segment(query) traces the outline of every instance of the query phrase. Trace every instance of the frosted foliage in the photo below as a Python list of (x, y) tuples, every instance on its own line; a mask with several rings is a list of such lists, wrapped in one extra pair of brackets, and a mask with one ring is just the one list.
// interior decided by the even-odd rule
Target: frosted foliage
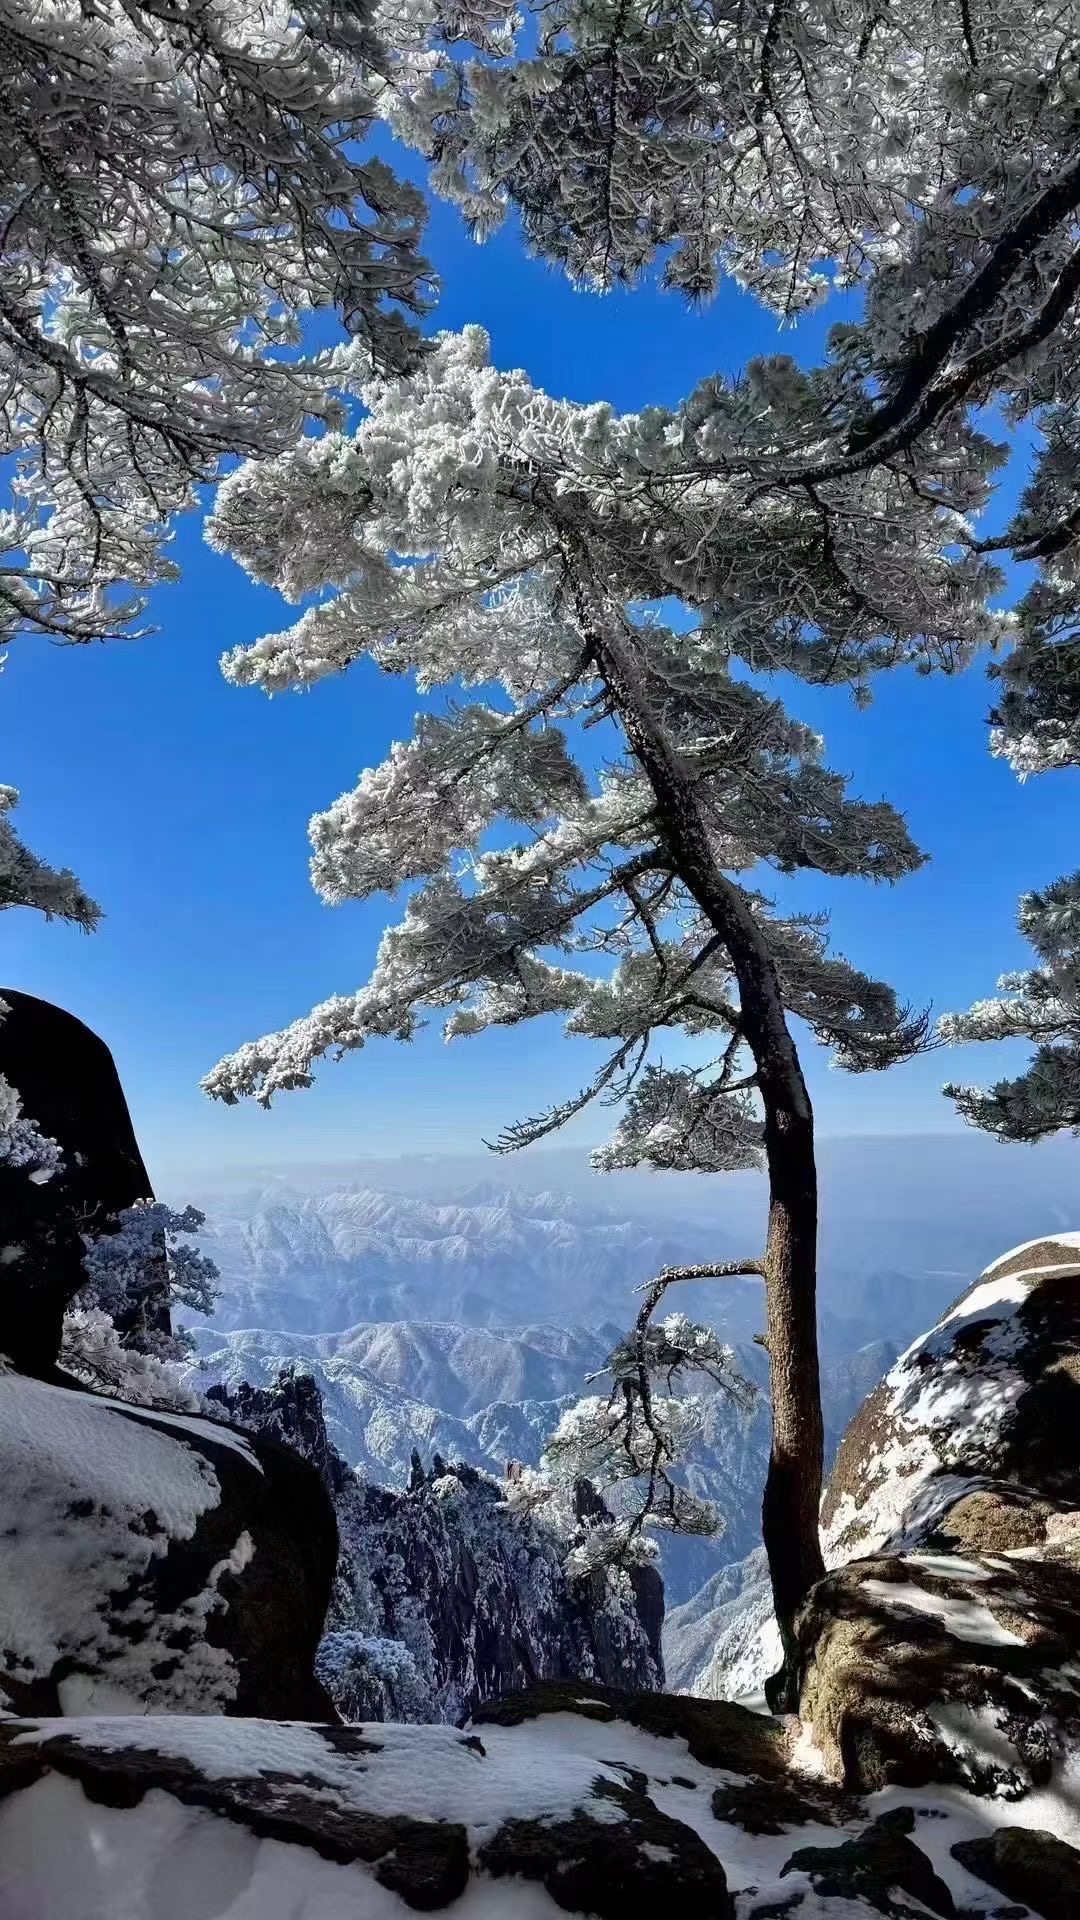
[[(493, 369), (482, 331), (443, 335), (411, 379), (377, 376), (364, 383), (361, 424), (232, 473), (220, 486), (208, 537), (290, 598), (321, 593), (293, 626), (224, 656), (228, 679), (275, 693), (342, 672), (363, 656), (452, 698), (311, 825), (314, 884), (333, 903), (414, 884), (401, 921), (385, 933), (368, 984), (227, 1058), (206, 1078), (207, 1091), (228, 1101), (309, 1085), (316, 1060), (386, 1037), (408, 1040), (434, 1010), (452, 1038), (554, 1012), (571, 1034), (608, 1042), (607, 1057), (578, 1093), (503, 1133), (504, 1147), (542, 1138), (596, 1097), (615, 1104), (635, 1091), (606, 1163), (741, 1167), (756, 1164), (762, 1132), (741, 1043), (734, 971), (664, 841), (655, 785), (634, 745), (643, 714), (690, 788), (711, 859), (731, 876), (759, 866), (895, 880), (921, 863), (901, 818), (887, 803), (854, 800), (823, 762), (823, 742), (742, 670), (748, 667), (860, 681), (877, 665), (966, 653), (998, 628), (983, 608), (986, 568), (957, 550), (953, 522), (887, 474), (854, 479), (824, 512), (800, 492), (739, 516), (739, 485), (713, 471), (726, 443), (747, 433), (764, 444), (834, 393), (784, 360), (757, 367), (745, 388), (708, 383), (679, 408), (629, 415), (552, 400), (520, 373)], [(765, 895), (742, 893), (768, 944), (785, 1001), (849, 1069), (887, 1064), (919, 1046), (922, 1030), (887, 989), (829, 952), (822, 922), (778, 919)], [(702, 1069), (666, 1071), (649, 1049), (662, 1028), (717, 1037), (717, 1056)], [(583, 724), (612, 719), (602, 773), (585, 773), (576, 749)], [(654, 604), (673, 594), (700, 616), (685, 632), (658, 619)], [(485, 686), (485, 704), (459, 701), (459, 684)], [(918, 552), (920, 591), (912, 600), (909, 567)]]
[(316, 1673), (347, 1722), (375, 1717), (381, 1721), (422, 1722), (430, 1717), (428, 1691), (412, 1651), (403, 1641), (347, 1630), (328, 1633), (321, 1642), (316, 1657)]
[(64, 1321), (59, 1363), (68, 1372), (98, 1393), (103, 1393), (129, 1404), (169, 1409), (184, 1413), (212, 1414), (212, 1408), (182, 1380), (175, 1364), (123, 1343), (111, 1318), (98, 1308), (79, 1308), (68, 1313)]
[(406, 880), (426, 876), (456, 849), (475, 846), (484, 830), (498, 817), (541, 825), (560, 791), (569, 805), (584, 797), (582, 778), (567, 757), (563, 740), (554, 728), (517, 738), (505, 716), (484, 707), (468, 707), (450, 721), (422, 715), (413, 743), (396, 746), (382, 767), (364, 773), (356, 790), (312, 822), (313, 878), (322, 896), (331, 901), (391, 890)]
[(43, 912), (47, 918), (60, 917), (91, 932), (100, 918), (100, 910), (84, 891), (70, 870), (51, 868), (28, 848), (17, 835), (8, 817), (19, 801), (18, 791), (10, 786), (0, 786), (0, 907), (31, 907)]
[(383, 0), (397, 68), (379, 103), (397, 132), (431, 159), (431, 180), (483, 238), (513, 208), (535, 250), (589, 285), (604, 287), (658, 266), (665, 284), (699, 299), (732, 277), (787, 317), (854, 287), (864, 295), (857, 319), (831, 331), (831, 405), (820, 375), (793, 382), (777, 360), (749, 371), (747, 385), (768, 402), (781, 380), (803, 400), (759, 439), (750, 429), (709, 449), (726, 471), (742, 468), (776, 512), (786, 486), (808, 481), (828, 522), (838, 479), (899, 462), (920, 489), (951, 445), (942, 505), (965, 512), (1001, 457), (970, 432), (963, 409), (996, 397), (1009, 423), (1038, 423), (1032, 478), (1005, 533), (980, 543), (963, 521), (954, 528), (971, 557), (1005, 549), (1040, 566), (1019, 607), (1016, 648), (995, 669), (1004, 681), (994, 745), (1026, 773), (1073, 760), (1078, 749), (1076, 627), (1080, 517), (1076, 296), (1080, 290), (1080, 172), (1075, 139), (1075, 34), (1072, 16), (1044, 0), (966, 0), (957, 8), (925, 0), (811, 0), (792, 8), (766, 0), (672, 0), (660, 12), (642, 0), (548, 0), (474, 7), (453, 0)]
[(944, 1016), (939, 1025), (942, 1037), (955, 1045), (975, 1041), (1024, 1039), (1036, 1042), (1036, 1050), (1025, 1072), (984, 1089), (949, 1084), (945, 1089), (967, 1121), (1010, 1141), (1033, 1141), (1067, 1127), (1080, 1133), (1080, 872), (1021, 897), (1018, 924), (1042, 963), (1033, 968), (1001, 976), (1001, 997), (978, 1002), (965, 1013)]
[(724, 1520), (713, 1504), (692, 1494), (677, 1474), (701, 1433), (707, 1407), (700, 1396), (679, 1391), (696, 1377), (708, 1379), (744, 1413), (754, 1404), (754, 1388), (738, 1373), (733, 1350), (710, 1329), (675, 1311), (659, 1322), (650, 1317), (669, 1285), (678, 1278), (701, 1277), (692, 1270), (667, 1270), (648, 1286), (646, 1301), (632, 1329), (609, 1354), (602, 1373), (613, 1382), (607, 1397), (587, 1396), (565, 1411), (547, 1443), (542, 1462), (543, 1475), (564, 1503), (582, 1480), (597, 1485), (615, 1510), (613, 1519), (605, 1520), (574, 1542), (566, 1563), (570, 1571), (582, 1574), (602, 1565), (624, 1566), (652, 1559), (657, 1549), (651, 1533), (657, 1529), (696, 1534), (720, 1533)]
[[(20, 1095), (4, 1076), (0, 1074), (0, 1167), (23, 1172), (41, 1185), (64, 1166), (59, 1143), (42, 1133), (36, 1122), (23, 1114)], [(4, 1016), (0, 1002), (0, 1020)]]
[(649, 1065), (629, 1094), (624, 1114), (609, 1144), (593, 1152), (592, 1163), (602, 1170), (617, 1170), (644, 1164), (661, 1170), (700, 1171), (751, 1169), (761, 1164), (763, 1129), (749, 1094), (716, 1092), (691, 1069), (667, 1069)]
[(184, 1241), (203, 1227), (205, 1216), (192, 1205), (178, 1212), (157, 1201), (141, 1201), (119, 1213), (119, 1231), (95, 1236), (87, 1245), (82, 1264), (87, 1277), (79, 1304), (98, 1308), (114, 1319), (131, 1317), (148, 1296), (161, 1294), (164, 1283), (168, 1298), (205, 1314), (212, 1311), (217, 1292), (218, 1269), (209, 1257)]
[(398, 364), (413, 352), (414, 334), (401, 311), (422, 305), (426, 268), (416, 252), (424, 203), (384, 165), (356, 151), (375, 113), (370, 89), (381, 55), (366, 0), (346, 9), (320, 0), (213, 0), (189, 10), (156, 0), (1, 0), (0, 75), (6, 116), (0, 176), (5, 242), (0, 281), (0, 440), (8, 458), (9, 504), (0, 517), (0, 633), (36, 629), (79, 642), (118, 631), (138, 616), (141, 589), (175, 572), (164, 540), (169, 517), (195, 502), (195, 484), (216, 474), (223, 455), (263, 453), (289, 444), (307, 418), (337, 418), (330, 368), (353, 348), (319, 358), (299, 351), (303, 311), (332, 305), (343, 312), (362, 359)]
[[(820, 553), (864, 610), (883, 613), (908, 562), (909, 606), (942, 637), (940, 556), (930, 583), (926, 538), (891, 487), (917, 495), (957, 543), (951, 647), (962, 651), (987, 604), (985, 562), (998, 553), (1032, 564), (1033, 579), (1000, 629), (1012, 642), (989, 666), (996, 688), (990, 745), (1023, 777), (1080, 762), (1080, 274), (1075, 22), (1069, 9), (1027, 0), (902, 0), (884, 9), (876, 0), (672, 0), (659, 11), (644, 0), (382, 0), (396, 66), (379, 106), (398, 133), (431, 159), (430, 178), (482, 239), (514, 210), (533, 249), (588, 285), (605, 287), (656, 267), (665, 284), (698, 299), (732, 277), (787, 318), (846, 290), (860, 293), (860, 306), (830, 332), (827, 365), (804, 375), (779, 359), (756, 363), (711, 416), (694, 458), (678, 431), (678, 459), (688, 490), (679, 514), (724, 498), (707, 539), (723, 554), (729, 538), (743, 541), (746, 569), (764, 540), (794, 618), (821, 620), (797, 575), (806, 553), (794, 536), (796, 516), (819, 514)], [(991, 446), (973, 427), (990, 409), (1031, 448), (1031, 475), (1002, 532), (979, 538), (972, 521), (1011, 448)], [(851, 559), (843, 496), (858, 475), (868, 486), (863, 536), (883, 539), (883, 591)]]
[[(383, 95), (383, 109), (397, 131), (434, 159), (433, 181), (484, 235), (515, 206), (536, 249), (601, 287), (634, 275), (660, 255), (665, 281), (695, 295), (711, 293), (722, 273), (732, 273), (788, 313), (820, 300), (836, 281), (912, 276), (949, 248), (968, 258), (1012, 220), (1036, 187), (1074, 157), (1070, 24), (1058, 8), (1009, 0), (975, 0), (959, 10), (908, 0), (884, 13), (869, 0), (812, 0), (798, 8), (675, 0), (660, 13), (642, 0), (555, 0), (555, 4), (461, 6), (460, 0), (384, 0), (381, 16), (399, 49), (395, 85)], [(1021, 178), (1009, 165), (1021, 128), (1029, 163)]]
[[(656, 1462), (665, 1466), (682, 1456), (700, 1430), (702, 1410), (693, 1398), (668, 1395), (653, 1402), (647, 1419), (639, 1400), (629, 1414), (620, 1397), (617, 1402), (598, 1396), (587, 1396), (566, 1411), (548, 1441), (541, 1464), (557, 1485), (568, 1487), (586, 1478), (617, 1497), (616, 1490), (627, 1486), (633, 1495), (648, 1482)], [(723, 1524), (715, 1507), (672, 1482), (664, 1490), (664, 1499), (644, 1513), (633, 1498), (634, 1515), (605, 1533), (613, 1558), (651, 1557), (647, 1536), (643, 1547), (638, 1545), (644, 1526), (697, 1533), (719, 1533)]]

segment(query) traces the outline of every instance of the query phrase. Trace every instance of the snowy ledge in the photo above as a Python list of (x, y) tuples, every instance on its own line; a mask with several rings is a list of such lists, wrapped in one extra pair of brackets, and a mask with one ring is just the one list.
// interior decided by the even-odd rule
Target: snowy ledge
[[(790, 1765), (786, 1731), (732, 1706), (660, 1696), (617, 1697), (577, 1684), (503, 1702), (469, 1732), (436, 1725), (343, 1727), (171, 1715), (0, 1723), (0, 1869), (5, 1889), (5, 1920), (160, 1920), (205, 1920), (386, 1920), (405, 1911), (452, 1911), (473, 1920), (533, 1920), (566, 1912), (617, 1920), (676, 1914), (680, 1920), (751, 1920), (780, 1912), (808, 1920), (864, 1920), (883, 1914), (989, 1915), (1000, 1908), (1012, 1830), (1024, 1827), (1023, 1808), (952, 1790), (892, 1788), (861, 1801)], [(1031, 1873), (1080, 1869), (1080, 1856), (1048, 1839)]]

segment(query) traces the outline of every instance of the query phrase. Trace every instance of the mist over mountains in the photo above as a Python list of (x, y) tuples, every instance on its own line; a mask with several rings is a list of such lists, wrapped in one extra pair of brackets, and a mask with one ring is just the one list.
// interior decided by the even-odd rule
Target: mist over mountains
[[(221, 1268), (225, 1290), (214, 1325), (330, 1335), (364, 1322), (424, 1320), (493, 1327), (622, 1325), (632, 1309), (632, 1290), (666, 1263), (759, 1253), (764, 1236), (764, 1186), (759, 1176), (596, 1175), (580, 1153), (561, 1149), (521, 1154), (508, 1162), (476, 1155), (437, 1156), (190, 1177), (171, 1194), (200, 1203), (208, 1214), (204, 1243)], [(1075, 1223), (1079, 1213), (1076, 1148), (1069, 1140), (1051, 1141), (1036, 1149), (1011, 1147), (965, 1133), (821, 1142), (821, 1313), (823, 1349), (841, 1355), (882, 1337), (902, 1344), (919, 1333), (1001, 1248)], [(752, 1279), (685, 1289), (679, 1304), (723, 1327), (734, 1340), (750, 1340), (761, 1325), (760, 1284)]]

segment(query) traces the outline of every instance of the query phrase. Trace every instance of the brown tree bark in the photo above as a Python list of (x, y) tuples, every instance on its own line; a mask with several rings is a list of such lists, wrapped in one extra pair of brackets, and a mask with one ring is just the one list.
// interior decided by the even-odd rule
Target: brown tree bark
[(754, 1061), (765, 1116), (764, 1141), (770, 1192), (768, 1235), (764, 1265), (772, 1411), (772, 1442), (763, 1506), (763, 1536), (785, 1656), (784, 1667), (767, 1689), (774, 1711), (791, 1706), (795, 1681), (793, 1619), (811, 1586), (824, 1572), (818, 1520), (823, 1477), (823, 1441), (816, 1306), (817, 1187), (812, 1109), (767, 942), (741, 890), (727, 878), (715, 862), (693, 782), (670, 746), (661, 723), (636, 687), (633, 665), (620, 643), (594, 635), (595, 656), (631, 746), (656, 793), (660, 838), (679, 876), (726, 947), (738, 983), (743, 1034)]

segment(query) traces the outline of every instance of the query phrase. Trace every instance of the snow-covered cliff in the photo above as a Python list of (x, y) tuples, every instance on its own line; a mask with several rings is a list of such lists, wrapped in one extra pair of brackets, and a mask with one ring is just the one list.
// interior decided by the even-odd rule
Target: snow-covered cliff
[[(371, 1484), (350, 1471), (327, 1438), (318, 1389), (309, 1375), (286, 1371), (268, 1388), (215, 1389), (215, 1399), (245, 1428), (288, 1443), (319, 1469), (335, 1505), (340, 1543), (338, 1571), (316, 1671), (346, 1720), (461, 1720), (482, 1702), (544, 1679), (579, 1679), (649, 1690), (664, 1685), (660, 1641), (664, 1602), (661, 1576), (651, 1567), (570, 1577), (563, 1566), (575, 1534), (514, 1502), (514, 1485), (465, 1464), (447, 1465), (437, 1453), (426, 1471), (415, 1454), (407, 1489), (393, 1490)], [(582, 1488), (575, 1527), (581, 1533), (606, 1510)]]

